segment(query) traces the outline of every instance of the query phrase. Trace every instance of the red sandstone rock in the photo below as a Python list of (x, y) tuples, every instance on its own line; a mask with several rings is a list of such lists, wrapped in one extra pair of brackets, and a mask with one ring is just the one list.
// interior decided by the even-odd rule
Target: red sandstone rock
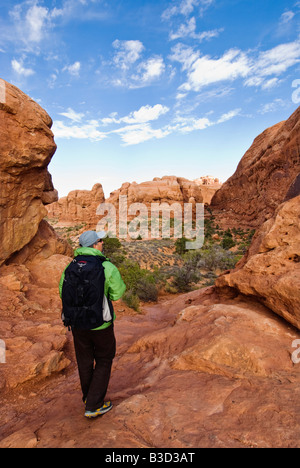
[(223, 227), (229, 227), (256, 228), (273, 215), (278, 205), (284, 201), (289, 190), (294, 187), (293, 196), (300, 195), (300, 186), (295, 184), (295, 179), (299, 176), (300, 168), (299, 148), (300, 144), (300, 107), (288, 120), (268, 129), (255, 139), (254, 143), (241, 160), (235, 173), (213, 197), (211, 204), (217, 223)]
[(51, 130), (52, 120), (42, 108), (14, 86), (0, 80), (1, 93), (0, 112), (0, 242), (0, 338), (6, 342), (6, 363), (1, 365), (0, 390), (8, 390), (19, 386), (30, 380), (42, 379), (69, 366), (69, 361), (64, 354), (63, 349), (67, 342), (66, 334), (60, 319), (61, 304), (58, 295), (58, 286), (61, 273), (71, 259), (65, 255), (71, 255), (72, 251), (67, 243), (58, 238), (55, 232), (43, 219), (47, 212), (43, 205), (54, 202), (57, 198), (57, 193), (54, 189), (47, 168), (56, 148)]
[(59, 222), (68, 224), (85, 223), (87, 228), (95, 229), (102, 216), (97, 215), (97, 209), (100, 204), (105, 202), (110, 203), (115, 206), (117, 213), (119, 209), (119, 197), (126, 195), (127, 199), (128, 207), (135, 203), (141, 203), (146, 205), (150, 213), (151, 203), (167, 203), (171, 205), (178, 202), (182, 207), (184, 203), (192, 203), (194, 207), (196, 203), (202, 203), (209, 204), (215, 192), (219, 189), (221, 185), (218, 180), (208, 177), (199, 179), (192, 181), (183, 178), (172, 176), (166, 176), (162, 178), (155, 178), (151, 181), (138, 184), (135, 182), (122, 184), (121, 188), (111, 193), (109, 198), (105, 201), (103, 190), (101, 184), (96, 184), (91, 191), (76, 191), (70, 192), (68, 196), (62, 198), (57, 202), (47, 206), (49, 219), (55, 219)]
[[(150, 209), (151, 203), (167, 203), (171, 204), (177, 202), (181, 204), (185, 203), (189, 203), (192, 199), (194, 203), (209, 203), (211, 199), (204, 189), (204, 186), (198, 183), (183, 178), (172, 176), (166, 176), (162, 178), (155, 178), (151, 181), (145, 182), (138, 184), (135, 182), (131, 183), (124, 183), (121, 188), (111, 193), (111, 194), (107, 202), (114, 204), (118, 209), (119, 197), (121, 195), (126, 195), (128, 198), (128, 205), (135, 203), (142, 203), (149, 207)], [(216, 191), (217, 187), (212, 190)]]
[(98, 206), (105, 201), (103, 189), (101, 184), (96, 184), (91, 191), (83, 190), (71, 191), (68, 196), (60, 199), (55, 203), (52, 204), (47, 207), (48, 213), (48, 217), (52, 219), (56, 219), (60, 222), (65, 223), (80, 224), (85, 223), (87, 230), (90, 226), (94, 230), (100, 218), (96, 214)]
[(218, 278), (216, 284), (221, 291), (227, 288), (232, 288), (248, 296), (256, 297), (276, 313), (300, 329), (300, 207), (300, 195), (284, 203), (278, 207), (273, 218), (264, 223), (257, 232), (247, 255), (237, 266), (235, 270)]
[[(118, 348), (108, 395), (114, 401), (114, 409), (104, 417), (89, 423), (84, 419), (76, 365), (71, 365), (64, 376), (32, 388), (24, 400), (2, 404), (0, 410), (2, 439), (0, 446), (16, 447), (29, 443), (41, 448), (67, 447), (100, 448), (183, 448), (188, 449), (204, 447), (299, 447), (300, 413), (300, 367), (293, 364), (291, 359), (292, 341), (299, 338), (299, 333), (262, 305), (241, 297), (220, 302), (213, 287), (202, 291), (196, 291), (148, 308), (146, 314), (117, 320), (115, 324)], [(17, 410), (19, 417), (12, 426), (11, 420)]]
[(0, 188), (0, 204), (1, 208), (0, 225), (0, 265), (14, 253), (20, 250), (30, 242), (37, 233), (41, 221), (47, 212), (43, 204), (54, 202), (57, 198), (57, 193), (53, 187), (47, 167), (56, 149), (53, 135), (50, 129), (52, 124), (51, 118), (42, 108), (14, 86), (0, 79), (1, 94), (0, 111), (0, 177), (1, 181)]

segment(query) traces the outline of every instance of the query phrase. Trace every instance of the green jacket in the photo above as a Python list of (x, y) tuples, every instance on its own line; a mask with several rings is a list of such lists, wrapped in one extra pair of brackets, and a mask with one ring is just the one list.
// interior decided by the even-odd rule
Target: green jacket
[[(112, 301), (116, 301), (120, 299), (123, 295), (126, 289), (126, 286), (122, 279), (121, 275), (117, 267), (107, 260), (103, 262), (103, 266), (105, 271), (105, 296), (109, 298)], [(76, 250), (74, 256), (86, 255), (99, 256), (104, 257), (104, 255), (99, 251), (95, 249), (83, 247)], [(60, 297), (62, 297), (63, 284), (65, 277), (65, 272), (68, 267), (67, 266), (61, 278), (59, 287)], [(112, 323), (106, 323), (95, 330), (105, 329), (109, 327)]]

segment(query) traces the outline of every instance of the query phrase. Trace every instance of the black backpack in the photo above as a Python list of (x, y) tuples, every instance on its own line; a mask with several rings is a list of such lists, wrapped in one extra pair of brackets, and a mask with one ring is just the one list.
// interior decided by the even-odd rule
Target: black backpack
[[(70, 329), (92, 330), (101, 326), (105, 323), (103, 315), (105, 276), (103, 262), (107, 260), (105, 257), (93, 256), (77, 256), (65, 271), (65, 277), (62, 292), (62, 301), (63, 305), (62, 318), (64, 325)], [(112, 306), (108, 299), (110, 310)], [(111, 316), (113, 319), (113, 310)]]

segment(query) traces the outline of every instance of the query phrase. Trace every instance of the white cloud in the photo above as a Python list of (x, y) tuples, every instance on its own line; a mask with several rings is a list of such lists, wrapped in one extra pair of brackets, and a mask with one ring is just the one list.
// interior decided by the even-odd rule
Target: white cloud
[(204, 56), (197, 59), (190, 67), (188, 73), (188, 81), (181, 86), (180, 89), (188, 91), (193, 90), (198, 91), (204, 86), (226, 80), (232, 81), (240, 77), (246, 77), (250, 71), (248, 56), (239, 50), (231, 49), (224, 54), (220, 59), (213, 59), (209, 56)]
[(274, 74), (277, 75), (284, 73), (287, 69), (296, 64), (300, 62), (300, 41), (293, 42), (279, 45), (274, 48), (259, 54), (258, 59), (253, 68), (255, 72), (262, 76), (266, 76)]
[(160, 104), (158, 104), (152, 107), (148, 105), (146, 106), (141, 107), (138, 111), (132, 112), (129, 116), (122, 119), (123, 122), (128, 124), (143, 123), (156, 120), (160, 118), (160, 117), (168, 112), (169, 112), (169, 108)]
[(163, 12), (162, 17), (163, 20), (169, 20), (173, 17), (177, 15), (181, 15), (186, 16), (192, 14), (197, 6), (200, 10), (200, 14), (202, 12), (214, 2), (214, 0), (178, 0), (174, 3), (178, 3), (173, 6), (168, 8)]
[(137, 82), (136, 85), (139, 86), (147, 84), (159, 78), (163, 74), (165, 70), (165, 66), (164, 61), (162, 57), (153, 57), (142, 63), (138, 66), (138, 74), (132, 75), (132, 79)]
[(260, 52), (255, 56), (254, 52), (244, 52), (238, 49), (231, 49), (225, 52), (221, 57), (213, 58), (209, 55), (201, 56), (199, 51), (195, 51), (193, 48), (178, 44), (172, 49), (172, 54), (169, 58), (180, 63), (183, 71), (187, 71), (187, 81), (182, 84), (179, 88), (180, 94), (183, 92), (194, 91), (199, 92), (203, 87), (220, 82), (236, 80), (240, 78), (244, 78), (244, 86), (260, 86), (264, 89), (269, 89), (278, 85), (280, 81), (277, 77), (283, 74), (291, 67), (300, 63), (300, 41), (296, 41), (291, 43), (281, 44), (267, 51)]
[(120, 135), (121, 139), (125, 145), (134, 145), (139, 144), (152, 139), (161, 139), (165, 137), (171, 133), (168, 129), (154, 129), (147, 123), (142, 124), (132, 125), (121, 128), (113, 131), (112, 133), (116, 133)]
[(264, 90), (271, 89), (279, 85), (282, 81), (277, 78), (272, 78), (272, 79), (265, 81), (262, 84), (262, 89)]
[(123, 41), (117, 40), (113, 42), (113, 47), (118, 51), (113, 60), (116, 65), (122, 69), (126, 70), (139, 59), (144, 49), (143, 43), (137, 40)]
[(28, 29), (29, 37), (29, 41), (36, 42), (40, 42), (42, 38), (44, 33), (45, 23), (47, 19), (49, 12), (47, 8), (38, 6), (34, 4), (28, 11), (26, 15), (26, 24)]
[(280, 108), (286, 107), (287, 103), (282, 99), (278, 98), (279, 99), (275, 99), (273, 102), (265, 104), (261, 108), (258, 112), (263, 115), (267, 113), (273, 112)]
[(70, 126), (66, 125), (61, 121), (55, 121), (52, 128), (55, 138), (74, 139), (88, 139), (92, 141), (100, 141), (106, 138), (106, 134), (98, 130), (99, 124), (96, 120), (92, 120), (80, 125), (72, 125)]
[(132, 112), (127, 116), (118, 119), (116, 114), (108, 118), (101, 119), (104, 125), (111, 124), (118, 124), (122, 123), (133, 124), (137, 124), (144, 123), (152, 121), (157, 120), (163, 115), (169, 112), (169, 108), (160, 104), (153, 106), (154, 107), (147, 105), (142, 107), (137, 111)]
[(207, 118), (206, 117), (197, 119), (195, 118), (187, 117), (181, 118), (183, 117), (177, 117), (175, 120), (175, 125), (169, 127), (171, 130), (171, 127), (173, 131), (177, 131), (184, 134), (190, 133), (197, 130), (203, 130), (214, 124)]
[(81, 68), (81, 63), (78, 61), (73, 64), (68, 66), (65, 66), (63, 69), (63, 71), (67, 71), (70, 75), (75, 76), (79, 76), (79, 75)]
[(190, 133), (195, 131), (204, 130), (209, 127), (221, 124), (234, 118), (240, 113), (241, 109), (236, 109), (223, 114), (217, 121), (211, 120), (207, 117), (196, 118), (194, 117), (184, 117), (177, 115), (172, 124), (168, 128), (170, 132), (177, 132), (185, 134)]
[(176, 32), (171, 32), (169, 36), (170, 40), (175, 40), (181, 38), (190, 37), (196, 39), (201, 42), (205, 40), (209, 40), (213, 38), (218, 37), (223, 30), (223, 28), (207, 31), (200, 33), (196, 33), (196, 21), (195, 17), (191, 17), (186, 23), (181, 24)]
[(242, 109), (236, 109), (231, 111), (230, 111), (227, 113), (223, 114), (217, 122), (218, 123), (223, 123), (228, 121), (240, 114), (241, 110)]
[(110, 78), (110, 84), (119, 87), (126, 87), (130, 89), (134, 89), (144, 87), (161, 77), (165, 70), (165, 64), (163, 58), (160, 56), (153, 56), (145, 60), (142, 60), (143, 53), (145, 50), (143, 43), (137, 40), (135, 41), (123, 41), (117, 40), (113, 42), (113, 47), (118, 51), (113, 58), (113, 63), (121, 72), (121, 73), (116, 69), (113, 74), (113, 79)]
[(32, 46), (37, 45), (43, 40), (48, 32), (51, 25), (51, 15), (47, 7), (39, 6), (37, 1), (27, 1), (17, 5), (10, 11), (10, 16), (13, 22), (13, 27), (10, 32), (11, 40), (21, 40), (30, 49)]
[(71, 108), (70, 107), (67, 111), (67, 112), (62, 113), (58, 114), (66, 117), (71, 120), (75, 122), (80, 122), (84, 116), (85, 115), (81, 113), (77, 113)]
[(286, 24), (288, 23), (294, 18), (295, 14), (293, 11), (286, 11), (286, 12), (282, 14), (281, 18), (281, 22), (282, 24)]
[(28, 77), (34, 74), (35, 74), (34, 70), (27, 68), (24, 67), (23, 60), (18, 61), (15, 59), (13, 59), (11, 63), (13, 69), (16, 73), (25, 77)]

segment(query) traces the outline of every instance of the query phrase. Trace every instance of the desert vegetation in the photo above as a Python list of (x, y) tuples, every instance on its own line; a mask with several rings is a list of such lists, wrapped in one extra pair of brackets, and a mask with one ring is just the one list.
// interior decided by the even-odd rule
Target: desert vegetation
[[(104, 248), (104, 253), (108, 259), (118, 267), (127, 286), (127, 290), (123, 298), (127, 306), (138, 312), (141, 310), (141, 303), (156, 302), (161, 294), (174, 294), (183, 293), (213, 285), (216, 279), (223, 271), (234, 268), (237, 263), (243, 256), (248, 249), (255, 231), (238, 228), (223, 230), (219, 227), (212, 212), (208, 206), (205, 217), (205, 239), (204, 246), (198, 250), (186, 250), (186, 243), (190, 240), (184, 237), (177, 239), (158, 239), (144, 240), (140, 237), (135, 240), (121, 241), (115, 238), (106, 238)], [(84, 223), (71, 226), (62, 226), (55, 220), (49, 220), (58, 234), (66, 240), (73, 249), (77, 249), (79, 236), (86, 228)]]
[(214, 284), (215, 280), (223, 271), (234, 268), (238, 261), (243, 257), (249, 246), (255, 231), (251, 230), (233, 229), (222, 230), (216, 225), (213, 214), (209, 212), (205, 222), (205, 243), (201, 250), (186, 250), (186, 238), (176, 239), (135, 240), (121, 242), (117, 239), (111, 238), (106, 239), (104, 247), (104, 254), (118, 267), (127, 286), (127, 290), (123, 298), (126, 304), (135, 310), (139, 312), (141, 302), (156, 302), (160, 294), (172, 294), (183, 293), (209, 286)]

